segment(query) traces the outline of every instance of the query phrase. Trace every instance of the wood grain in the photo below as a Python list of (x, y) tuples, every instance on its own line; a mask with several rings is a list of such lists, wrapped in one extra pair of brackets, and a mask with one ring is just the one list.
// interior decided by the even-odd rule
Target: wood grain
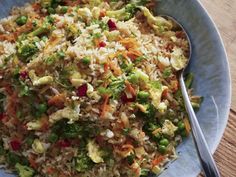
[(222, 177), (236, 177), (236, 132), (235, 134), (236, 128), (236, 0), (200, 0), (204, 6), (210, 14), (218, 27), (222, 37), (228, 54), (231, 72), (232, 86), (232, 101), (228, 124), (226, 130), (219, 146), (214, 156), (221, 173)]

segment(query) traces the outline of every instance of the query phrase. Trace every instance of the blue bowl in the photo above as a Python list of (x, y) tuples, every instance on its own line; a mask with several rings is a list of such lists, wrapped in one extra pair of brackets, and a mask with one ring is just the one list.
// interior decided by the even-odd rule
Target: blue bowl
[[(198, 0), (161, 0), (155, 11), (159, 14), (166, 14), (171, 16), (181, 23), (188, 33), (192, 43), (192, 56), (190, 65), (188, 69), (195, 74), (195, 79), (193, 85), (195, 93), (196, 94), (204, 96), (204, 101), (197, 115), (208, 144), (212, 153), (216, 150), (216, 148), (219, 143), (225, 129), (227, 123), (230, 105), (231, 95), (231, 84), (229, 70), (229, 66), (224, 46), (221, 38), (214, 24), (204, 8), (202, 6)], [(189, 137), (176, 149), (180, 157), (175, 161), (169, 164), (167, 168), (159, 177), (196, 177), (199, 173), (201, 168), (192, 139), (192, 137)], [(6, 17), (13, 6), (19, 6), (30, 0), (0, 0), (0, 18)], [(5, 174), (4, 170), (0, 170), (0, 177), (9, 177), (13, 175)]]

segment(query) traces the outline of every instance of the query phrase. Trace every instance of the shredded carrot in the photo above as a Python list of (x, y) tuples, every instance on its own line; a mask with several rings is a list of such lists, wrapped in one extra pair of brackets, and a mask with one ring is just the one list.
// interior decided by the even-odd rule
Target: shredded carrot
[(100, 114), (101, 118), (104, 118), (106, 112), (108, 108), (109, 95), (104, 95), (104, 101), (101, 107), (101, 116)]
[(50, 176), (50, 174), (54, 174), (55, 171), (53, 167), (49, 167), (47, 168), (47, 172)]
[(122, 39), (119, 41), (127, 50), (131, 48), (135, 49), (138, 48), (138, 43), (136, 39), (134, 38), (126, 38)]
[(160, 164), (165, 158), (164, 156), (159, 156), (155, 158), (152, 162), (152, 166), (155, 166)]
[(188, 136), (190, 134), (191, 128), (188, 118), (184, 118), (183, 120), (187, 134)]
[(109, 69), (109, 65), (110, 64), (106, 63), (104, 65), (104, 72), (107, 73)]
[(138, 57), (142, 56), (142, 53), (139, 51), (132, 48), (130, 48), (127, 53), (127, 56), (133, 61), (137, 59)]
[(64, 103), (66, 100), (66, 98), (64, 94), (59, 94), (54, 96), (48, 100), (48, 105), (53, 105), (59, 108), (63, 108), (64, 107)]
[(125, 81), (126, 88), (129, 93), (131, 93), (132, 96), (135, 96), (136, 95), (136, 91), (135, 90), (129, 82), (130, 81)]
[(41, 7), (40, 3), (33, 3), (32, 6), (35, 12), (36, 11), (37, 11), (41, 9)]
[(111, 70), (113, 70), (114, 75), (117, 76), (121, 75), (122, 73), (121, 68), (118, 66), (116, 66), (118, 65), (113, 62), (109, 62), (109, 67), (110, 65)]
[(37, 165), (38, 166), (35, 160), (35, 157), (33, 155), (29, 155), (29, 158), (28, 159), (31, 167), (35, 169), (37, 169)]
[(16, 38), (14, 34), (12, 33), (10, 34), (1, 34), (0, 37), (0, 41), (4, 41), (5, 40), (11, 42), (15, 42), (16, 40)]

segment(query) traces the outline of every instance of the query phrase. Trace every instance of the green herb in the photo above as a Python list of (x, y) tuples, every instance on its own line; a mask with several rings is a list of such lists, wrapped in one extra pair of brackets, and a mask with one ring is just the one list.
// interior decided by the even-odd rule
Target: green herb
[(8, 163), (9, 164), (12, 166), (15, 166), (15, 164), (20, 163), (21, 159), (21, 157), (15, 153), (11, 152), (8, 152), (6, 156), (6, 160)]
[(57, 134), (55, 133), (51, 133), (48, 138), (48, 141), (51, 143), (55, 143), (59, 138)]
[(163, 72), (163, 77), (166, 78), (170, 77), (172, 73), (172, 72), (171, 68), (165, 68)]
[(134, 61), (135, 64), (137, 64), (146, 59), (146, 57), (144, 56), (139, 56), (141, 57), (137, 57)]
[(28, 17), (26, 16), (21, 16), (17, 18), (16, 21), (17, 25), (21, 26), (26, 24), (28, 19)]
[(147, 101), (150, 95), (148, 92), (144, 91), (140, 91), (139, 93), (138, 91), (137, 97), (139, 102), (144, 103)]
[(19, 92), (18, 96), (21, 97), (25, 96), (29, 96), (30, 92), (30, 89), (29, 88), (24, 82), (20, 81)]
[(157, 89), (161, 89), (162, 87), (162, 85), (160, 81), (151, 81), (150, 83), (153, 88)]
[(95, 33), (92, 35), (94, 39), (98, 39), (102, 37), (101, 33)]
[(126, 159), (129, 165), (132, 165), (134, 163), (135, 155), (136, 154), (132, 154), (128, 156), (127, 155)]
[(149, 169), (142, 168), (141, 171), (140, 177), (147, 177), (149, 173)]
[(79, 172), (84, 172), (92, 168), (94, 164), (91, 159), (87, 156), (87, 151), (83, 151), (81, 152), (80, 152), (78, 156), (74, 159), (75, 163), (75, 169)]
[(130, 133), (131, 129), (132, 128), (125, 128), (124, 127), (123, 132), (124, 135), (128, 135)]

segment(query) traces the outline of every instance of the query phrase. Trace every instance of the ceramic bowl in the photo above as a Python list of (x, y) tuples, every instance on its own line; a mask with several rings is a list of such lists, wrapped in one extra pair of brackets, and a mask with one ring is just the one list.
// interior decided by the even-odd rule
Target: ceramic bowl
[[(192, 58), (188, 70), (194, 73), (195, 77), (193, 85), (195, 94), (203, 96), (204, 100), (202, 105), (197, 115), (198, 119), (211, 151), (214, 152), (221, 139), (227, 123), (230, 105), (231, 95), (231, 84), (230, 80), (229, 67), (225, 50), (220, 36), (213, 22), (204, 8), (198, 0), (160, 0), (156, 9), (157, 14), (166, 14), (172, 16), (181, 23), (188, 33), (192, 43)], [(201, 167), (198, 159), (192, 139), (192, 137), (188, 137), (177, 149), (179, 155), (178, 159), (168, 165), (167, 169), (159, 177), (196, 177), (200, 171)], [(6, 17), (13, 6), (19, 6), (24, 4), (28, 0), (0, 0), (0, 18)], [(0, 170), (0, 177), (9, 177), (13, 175), (5, 174), (4, 170)]]

